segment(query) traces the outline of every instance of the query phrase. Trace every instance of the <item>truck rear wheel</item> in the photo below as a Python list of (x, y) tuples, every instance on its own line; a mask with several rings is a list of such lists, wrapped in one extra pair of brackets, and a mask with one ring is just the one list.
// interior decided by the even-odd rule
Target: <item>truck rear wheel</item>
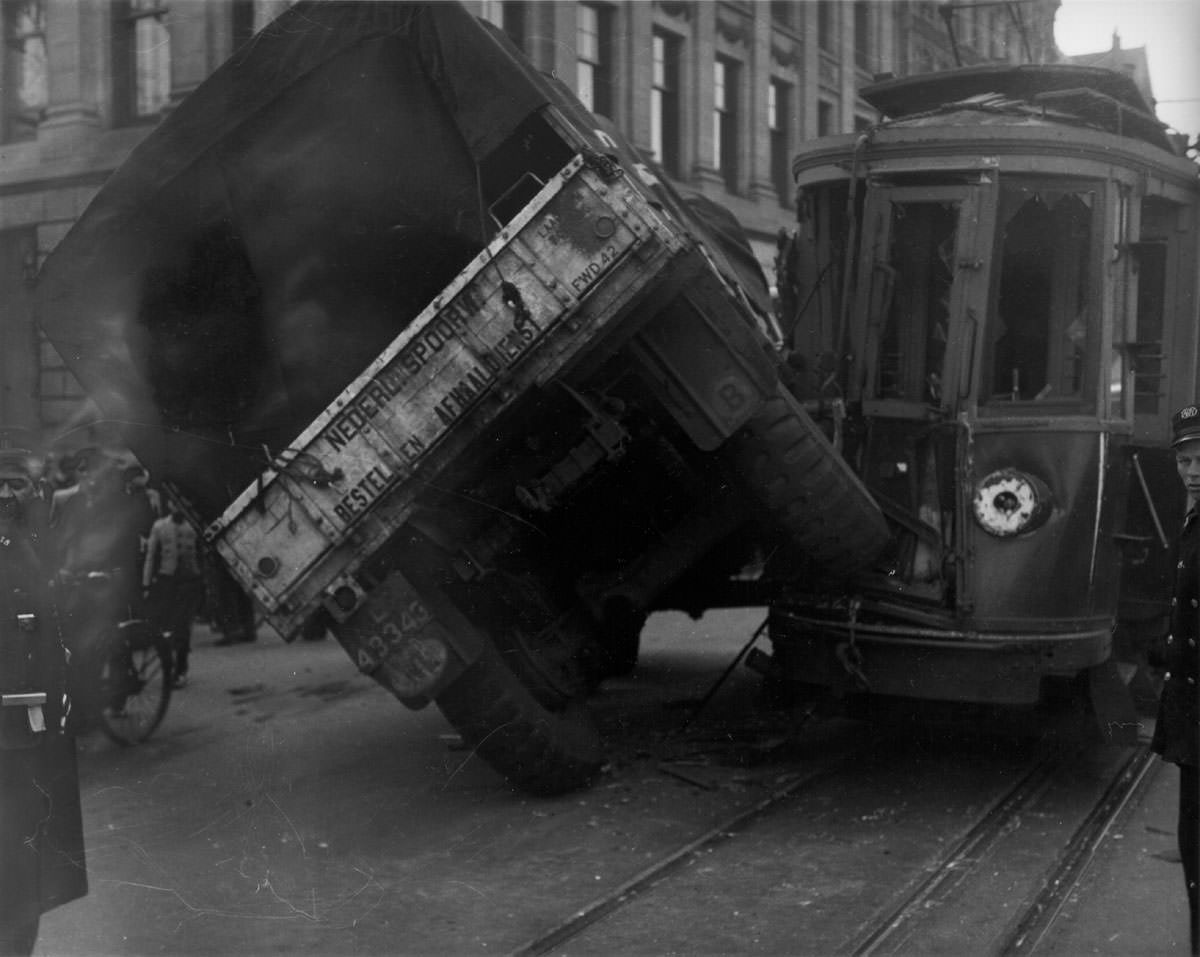
[(542, 796), (561, 794), (590, 785), (600, 770), (603, 761), (600, 734), (582, 699), (568, 700), (560, 710), (552, 710), (536, 698), (491, 647), (436, 699), (438, 707), (470, 747), (517, 788)]
[[(460, 633), (475, 632), (480, 650), (464, 672), (434, 697), (438, 707), (472, 749), (516, 788), (538, 795), (560, 794), (591, 785), (604, 760), (600, 734), (585, 703), (587, 682), (581, 671), (578, 649), (589, 633), (590, 618), (579, 608), (563, 612), (553, 606), (537, 574), (528, 568), (515, 572), (514, 567), (479, 580), (442, 590), (436, 613), (445, 627)], [(434, 596), (436, 586), (427, 586), (427, 595)]]
[(784, 387), (780, 386), (728, 446), (735, 470), (783, 535), (821, 571), (834, 577), (845, 577), (868, 566), (886, 546), (889, 536), (885, 519), (865, 487), (813, 421)]

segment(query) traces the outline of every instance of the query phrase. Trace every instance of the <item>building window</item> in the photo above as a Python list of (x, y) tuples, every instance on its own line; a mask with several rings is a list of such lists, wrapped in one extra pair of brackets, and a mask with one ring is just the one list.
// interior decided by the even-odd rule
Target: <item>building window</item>
[(678, 39), (656, 31), (652, 36), (652, 60), (653, 64), (651, 98), (651, 147), (656, 161), (661, 164), (668, 174), (678, 178), (680, 174), (680, 110), (679, 89), (680, 67), (680, 43)]
[(67, 421), (78, 408), (85, 394), (74, 375), (68, 370), (59, 353), (39, 331), (38, 336), (39, 353), (38, 358), (38, 397), (40, 418), (44, 425), (56, 425)]
[(824, 52), (836, 53), (835, 32), (835, 20), (836, 16), (833, 0), (817, 0), (817, 31), (819, 48)]
[(794, 26), (794, 19), (793, 14), (795, 6), (795, 0), (771, 0), (770, 7), (771, 17), (774, 22), (780, 25), (790, 28)]
[(608, 117), (612, 117), (612, 72), (611, 11), (591, 4), (580, 4), (577, 10), (577, 93), (582, 103), (591, 111)]
[(856, 67), (863, 70), (868, 70), (872, 69), (874, 58), (874, 45), (872, 33), (872, 20), (868, 3), (864, 0), (856, 0), (854, 8), (854, 29), (855, 59)]
[(5, 127), (3, 132), (5, 141), (32, 139), (48, 102), (48, 86), (44, 12), (42, 0), (24, 0), (17, 2), (8, 1), (3, 4), (4, 21), (3, 26), (6, 45), (4, 88), (6, 92), (4, 107)]
[(792, 182), (790, 172), (790, 142), (792, 93), (790, 85), (772, 78), (768, 86), (768, 124), (770, 143), (771, 180), (783, 205), (790, 205), (792, 197)]
[(526, 3), (513, 0), (483, 0), (482, 9), (482, 18), (500, 28), (518, 48), (527, 53), (526, 47), (527, 27)]
[(817, 106), (817, 130), (818, 136), (825, 136), (830, 135), (835, 132), (834, 125), (834, 108), (832, 103), (824, 100), (819, 100)]
[(235, 51), (252, 37), (256, 31), (256, 8), (255, 0), (233, 0), (231, 8), (231, 20), (232, 46)]
[(731, 192), (738, 192), (738, 95), (739, 65), (733, 61), (719, 58), (714, 62), (713, 156), (713, 167), (722, 173), (726, 188)]
[(156, 118), (169, 102), (171, 78), (171, 59), (170, 38), (166, 23), (167, 6), (161, 0), (123, 0), (114, 5), (114, 106), (118, 123), (133, 123)]

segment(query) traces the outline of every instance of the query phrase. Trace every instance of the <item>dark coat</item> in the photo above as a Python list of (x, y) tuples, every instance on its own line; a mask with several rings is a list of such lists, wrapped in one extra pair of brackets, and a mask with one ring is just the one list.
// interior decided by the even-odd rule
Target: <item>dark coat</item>
[(1181, 765), (1200, 765), (1200, 653), (1200, 521), (1196, 512), (1190, 512), (1180, 537), (1171, 612), (1171, 625), (1164, 649), (1165, 676), (1159, 711), (1151, 748), (1166, 760)]
[(75, 740), (63, 732), (67, 691), (66, 656), (58, 634), (48, 580), (42, 561), (40, 537), (26, 526), (0, 532), (0, 692), (6, 695), (45, 691), (46, 699), (39, 718), (23, 703), (0, 708), (0, 926), (26, 926), (47, 910), (87, 893)]

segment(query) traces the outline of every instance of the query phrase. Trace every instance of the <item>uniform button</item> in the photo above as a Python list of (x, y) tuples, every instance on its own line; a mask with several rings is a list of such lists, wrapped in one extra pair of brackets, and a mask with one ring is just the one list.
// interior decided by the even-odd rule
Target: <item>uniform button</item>
[(1196, 681), (1194, 677), (1189, 676), (1187, 679), (1187, 683), (1190, 685), (1195, 685)]
[(1164, 681), (1168, 681), (1171, 680), (1171, 674), (1168, 670), (1164, 675)]
[(1166, 644), (1170, 645), (1173, 641), (1173, 635), (1168, 635), (1166, 639)]
[(1177, 606), (1178, 602), (1177, 598), (1173, 597), (1171, 600), (1171, 607), (1173, 607)]
[(1190, 602), (1192, 608), (1200, 607), (1200, 600), (1195, 599), (1191, 599)]
[(1196, 639), (1192, 638), (1189, 638), (1188, 641), (1190, 647), (1195, 648), (1197, 645)]
[(1179, 561), (1177, 564), (1177, 570), (1181, 570), (1185, 567), (1185, 563), (1183, 561)]

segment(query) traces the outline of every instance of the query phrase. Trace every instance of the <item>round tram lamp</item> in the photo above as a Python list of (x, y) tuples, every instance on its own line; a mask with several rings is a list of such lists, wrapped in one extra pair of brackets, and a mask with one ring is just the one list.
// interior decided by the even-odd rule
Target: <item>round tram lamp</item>
[(973, 510), (977, 523), (989, 534), (999, 537), (1010, 537), (1032, 531), (1044, 524), (1051, 510), (1051, 497), (1049, 489), (1039, 478), (1013, 469), (1006, 469), (991, 473), (979, 482), (974, 495)]

